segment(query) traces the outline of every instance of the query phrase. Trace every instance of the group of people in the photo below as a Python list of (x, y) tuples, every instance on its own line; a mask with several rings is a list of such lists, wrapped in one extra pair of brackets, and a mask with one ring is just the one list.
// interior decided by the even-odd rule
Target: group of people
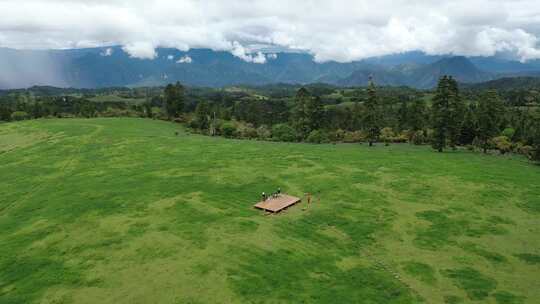
[[(261, 197), (262, 201), (266, 201), (270, 199), (279, 197), (281, 194), (281, 189), (282, 188), (278, 187), (277, 191), (272, 193), (271, 195), (268, 195), (264, 192), (263, 191)], [(305, 193), (305, 196), (307, 200), (307, 203), (309, 206), (312, 200), (311, 193)]]
[(281, 194), (281, 189), (282, 188), (278, 187), (277, 191), (268, 196), (267, 195), (265, 192), (262, 192), (262, 201), (265, 201), (272, 198), (276, 198), (280, 196)]

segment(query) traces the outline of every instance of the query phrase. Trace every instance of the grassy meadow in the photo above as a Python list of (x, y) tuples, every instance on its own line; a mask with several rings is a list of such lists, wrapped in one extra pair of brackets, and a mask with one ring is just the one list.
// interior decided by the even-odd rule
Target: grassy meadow
[[(499, 304), (540, 303), (540, 169), (521, 158), (490, 156), (465, 151), (437, 153), (425, 146), (318, 145), (231, 140), (187, 134), (179, 124), (143, 119), (94, 119), (35, 120), (0, 125), (0, 303), (450, 303), (488, 303)], [(267, 216), (252, 207), (262, 191), (270, 192), (279, 187), (293, 195), (302, 196), (304, 192), (314, 192), (315, 202), (307, 211), (303, 202), (278, 215)]]

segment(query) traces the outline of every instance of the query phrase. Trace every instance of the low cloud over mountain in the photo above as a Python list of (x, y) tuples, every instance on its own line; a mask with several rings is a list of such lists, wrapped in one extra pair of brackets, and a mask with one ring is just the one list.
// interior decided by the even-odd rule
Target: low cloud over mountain
[(333, 61), (318, 63), (311, 54), (282, 52), (276, 53), (250, 53), (251, 59), (247, 60), (234, 55), (226, 51), (215, 51), (208, 49), (192, 49), (186, 52), (175, 49), (155, 49), (152, 60), (134, 58), (121, 47), (90, 48), (92, 49), (27, 51), (0, 48), (0, 88), (18, 88), (36, 85), (50, 85), (64, 87), (83, 87), (88, 88), (118, 86), (144, 86), (161, 85), (177, 81), (190, 85), (215, 87), (239, 84), (298, 83), (322, 82), (347, 86), (365, 86), (371, 75), (379, 85), (408, 86), (422, 88), (430, 88), (435, 85), (439, 77), (445, 74), (452, 75), (462, 83), (472, 83), (490, 80), (506, 76), (540, 75), (540, 60), (523, 63), (491, 57), (434, 56), (416, 52), (369, 58), (359, 61), (344, 63)]
[(338, 0), (334, 1), (238, 0), (225, 1), (171, 0), (144, 1), (140, 0), (91, 0), (32, 0), (24, 1), (6, 0), (0, 2), (0, 47), (31, 49), (43, 49), (74, 48), (119, 45), (134, 58), (153, 59), (157, 57), (156, 48), (175, 48), (184, 51), (194, 48), (207, 48), (218, 51), (226, 51), (247, 62), (265, 63), (267, 58), (259, 51), (261, 47), (276, 47), (289, 50), (303, 50), (313, 55), (317, 62), (331, 61), (348, 62), (372, 57), (419, 50), (431, 55), (446, 54), (473, 56), (490, 56), (502, 53), (522, 61), (540, 58), (539, 40), (540, 36), (540, 6), (536, 0), (508, 1), (504, 0), (406, 1), (402, 0), (360, 1)]

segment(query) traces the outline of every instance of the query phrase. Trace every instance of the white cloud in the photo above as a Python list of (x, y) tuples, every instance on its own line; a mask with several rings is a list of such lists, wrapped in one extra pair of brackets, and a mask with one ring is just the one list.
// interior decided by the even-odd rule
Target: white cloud
[(192, 58), (190, 56), (186, 55), (180, 58), (180, 59), (175, 62), (179, 63), (192, 63)]
[(174, 56), (172, 55), (168, 55), (167, 58), (169, 60), (173, 60), (174, 58)]
[(123, 46), (123, 50), (128, 53), (131, 57), (143, 59), (153, 59), (157, 57), (157, 54), (155, 48), (156, 46), (150, 42), (140, 41), (139, 42), (129, 43)]
[(230, 50), (233, 55), (247, 62), (251, 62), (255, 63), (262, 64), (266, 63), (266, 57), (261, 51), (253, 52), (249, 49), (243, 46), (237, 41), (233, 41), (232, 45), (232, 49)]
[(312, 1), (266, 0), (207, 0), (155, 0), (151, 2), (140, 0), (27, 0), (23, 1), (3, 0), (0, 4), (0, 47), (27, 48), (65, 48), (102, 46), (118, 44), (133, 57), (151, 59), (157, 56), (155, 47), (177, 48), (184, 51), (200, 47), (229, 51), (234, 55), (249, 62), (263, 63), (272, 58), (258, 52), (257, 45), (310, 51), (318, 61), (334, 60), (349, 61), (374, 56), (414, 50), (420, 50), (432, 54), (452, 53), (456, 54), (489, 56), (499, 52), (510, 52), (522, 60), (540, 58), (540, 6), (537, 0), (456, 0), (443, 2), (432, 0), (381, 0), (377, 1), (357, 0)]
[(113, 49), (111, 48), (107, 48), (101, 52), (100, 55), (105, 57), (107, 56), (111, 56), (113, 53)]

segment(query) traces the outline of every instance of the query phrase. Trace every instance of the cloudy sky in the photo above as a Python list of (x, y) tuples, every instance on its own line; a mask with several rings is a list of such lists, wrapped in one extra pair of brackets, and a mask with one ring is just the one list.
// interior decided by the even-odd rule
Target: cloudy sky
[(536, 0), (454, 0), (450, 1), (414, 0), (401, 1), (373, 0), (306, 0), (302, 1), (284, 0), (51, 0), (0, 0), (0, 47), (27, 49), (74, 48), (114, 45), (120, 45), (133, 57), (150, 59), (156, 56), (155, 47), (171, 47), (183, 50), (202, 47), (228, 51), (247, 61), (264, 63), (264, 56), (256, 51), (263, 45), (309, 51), (317, 61), (334, 60), (344, 62), (375, 56), (415, 50), (420, 50), (430, 54), (445, 54), (490, 56), (501, 52), (523, 61), (540, 58), (540, 2)]

